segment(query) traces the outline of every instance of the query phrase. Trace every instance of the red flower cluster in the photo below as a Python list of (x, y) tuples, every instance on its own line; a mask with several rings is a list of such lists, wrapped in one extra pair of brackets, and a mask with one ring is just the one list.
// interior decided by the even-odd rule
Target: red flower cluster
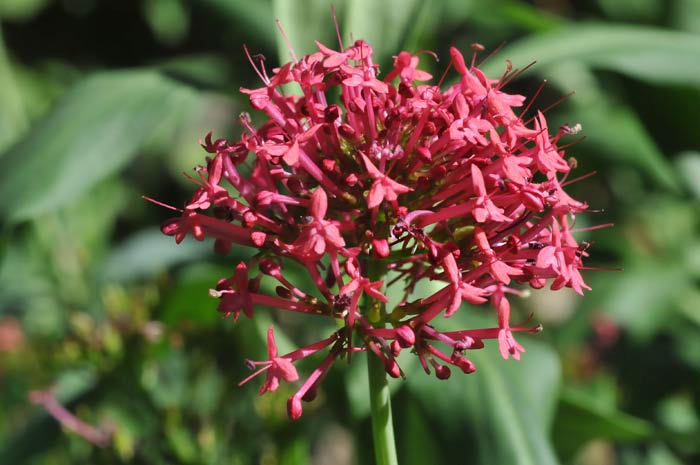
[[(217, 253), (226, 254), (233, 244), (257, 248), (258, 253), (250, 262), (238, 264), (232, 277), (221, 280), (211, 294), (220, 299), (219, 311), (237, 319), (241, 311), (251, 319), (256, 305), (341, 320), (345, 324), (326, 339), (283, 355), (277, 354), (272, 327), (268, 332), (269, 360), (248, 363), (259, 370), (250, 377), (267, 372), (261, 393), (276, 390), (281, 380), (292, 382), (299, 378), (293, 362), (323, 350), (327, 356), (289, 400), (289, 415), (294, 420), (302, 414), (301, 400), (311, 400), (332, 363), (357, 351), (370, 351), (384, 362), (387, 373), (396, 378), (402, 375), (395, 358), (404, 349), (416, 354), (426, 372), (443, 379), (450, 376), (450, 365), (470, 374), (476, 369), (464, 352), (483, 347), (483, 339), (497, 339), (502, 357), (518, 359), (524, 350), (512, 335), (516, 331), (534, 331), (538, 328), (510, 327), (508, 294), (519, 294), (512, 282), (542, 288), (550, 278), (552, 290), (567, 286), (579, 293), (588, 288), (579, 273), (586, 251), (572, 236), (573, 216), (588, 206), (569, 197), (561, 187), (571, 168), (557, 145), (561, 137), (576, 131), (565, 126), (552, 136), (540, 111), (530, 124), (514, 112), (526, 98), (501, 91), (511, 76), (510, 68), (500, 80), (489, 79), (472, 63), (468, 66), (459, 50), (451, 48), (451, 65), (459, 75), (459, 82), (442, 90), (440, 84), (426, 84), (433, 77), (418, 69), (419, 57), (401, 51), (384, 80), (379, 80), (370, 45), (359, 40), (351, 47), (337, 52), (318, 43), (319, 51), (276, 69), (270, 79), (264, 69), (257, 70), (266, 85), (256, 90), (243, 89), (254, 108), (267, 114), (266, 123), (256, 128), (246, 114), (240, 118), (246, 132), (235, 143), (206, 136), (207, 166), (198, 170), (200, 186), (180, 217), (170, 220), (161, 229), (179, 242), (190, 232), (197, 240), (213, 236)], [(477, 306), (490, 300), (497, 313), (498, 327), (444, 333), (432, 325), (437, 316), (450, 317), (466, 301)], [(315, 290), (301, 290), (283, 274), (289, 260), (302, 264), (315, 284)], [(405, 288), (400, 302), (389, 302), (383, 291), (385, 277)], [(445, 283), (433, 295), (413, 296), (416, 284), (423, 279)], [(261, 279), (272, 279), (278, 284), (276, 296), (261, 293)], [(301, 95), (292, 95), (281, 89), (298, 86)], [(339, 94), (338, 104), (328, 100)]]

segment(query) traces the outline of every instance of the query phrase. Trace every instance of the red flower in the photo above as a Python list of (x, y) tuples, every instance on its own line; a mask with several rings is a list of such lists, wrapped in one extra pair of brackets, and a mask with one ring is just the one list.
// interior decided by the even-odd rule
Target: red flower
[(378, 170), (372, 163), (367, 156), (361, 155), (364, 164), (370, 176), (374, 181), (370, 189), (367, 201), (367, 205), (370, 209), (378, 207), (385, 200), (393, 205), (398, 198), (399, 194), (410, 192), (412, 189), (397, 182), (391, 179)]
[[(278, 67), (271, 74), (256, 68), (265, 85), (257, 89), (243, 89), (253, 107), (268, 118), (257, 128), (248, 115), (241, 118), (245, 133), (235, 143), (206, 136), (203, 148), (213, 156), (197, 173), (197, 190), (180, 217), (168, 221), (161, 229), (180, 243), (189, 233), (199, 240), (213, 236), (217, 252), (225, 255), (235, 245), (257, 249), (249, 265), (260, 273), (250, 277), (247, 264), (238, 264), (233, 277), (221, 280), (211, 294), (220, 299), (219, 311), (237, 319), (241, 311), (252, 319), (255, 306), (336, 320), (330, 336), (281, 356), (276, 348), (272, 326), (268, 331), (268, 360), (249, 363), (259, 369), (241, 383), (267, 372), (260, 393), (276, 390), (281, 381), (294, 382), (300, 378), (293, 363), (322, 351), (326, 355), (288, 401), (288, 415), (295, 420), (302, 414), (302, 402), (313, 400), (334, 361), (361, 351), (380, 358), (391, 377), (403, 375), (396, 357), (405, 348), (415, 354), (426, 372), (446, 380), (455, 367), (464, 374), (478, 370), (465, 353), (484, 347), (483, 339), (497, 339), (502, 357), (519, 359), (525, 350), (514, 338), (515, 332), (537, 332), (539, 328), (510, 327), (511, 295), (521, 295), (516, 286), (542, 287), (549, 281), (553, 290), (569, 286), (579, 293), (588, 288), (580, 274), (587, 249), (577, 243), (568, 224), (588, 206), (570, 197), (562, 187), (571, 167), (558, 143), (570, 130), (550, 135), (545, 117), (540, 111), (531, 125), (514, 111), (526, 98), (502, 90), (512, 68), (499, 80), (490, 79), (455, 48), (450, 49), (451, 64), (459, 75), (458, 83), (443, 88), (425, 82), (432, 77), (419, 69), (419, 56), (401, 51), (383, 81), (378, 79), (370, 45), (361, 40), (338, 52), (317, 43), (319, 51)], [(468, 328), (458, 331), (440, 331), (440, 316), (449, 317), (467, 304), (480, 305), (489, 302), (495, 308), (498, 324), (489, 328)], [(293, 264), (307, 272), (314, 289), (301, 289), (285, 271)], [(421, 281), (444, 282), (426, 295), (416, 295)], [(280, 88), (290, 82), (301, 92), (296, 95)], [(402, 286), (399, 292), (389, 293), (387, 287)]]
[(291, 361), (283, 357), (278, 357), (278, 353), (274, 337), (274, 331), (272, 326), (270, 326), (267, 333), (269, 368), (267, 369), (266, 378), (259, 392), (261, 395), (269, 391), (275, 391), (278, 387), (281, 379), (287, 382), (292, 382), (297, 381), (299, 377), (296, 369)]
[(292, 247), (293, 253), (304, 260), (318, 261), (327, 251), (337, 253), (345, 246), (345, 242), (335, 222), (324, 219), (328, 208), (328, 200), (325, 191), (320, 187), (313, 192), (311, 199), (310, 212), (312, 216), (311, 222), (303, 228), (300, 236), (294, 243)]

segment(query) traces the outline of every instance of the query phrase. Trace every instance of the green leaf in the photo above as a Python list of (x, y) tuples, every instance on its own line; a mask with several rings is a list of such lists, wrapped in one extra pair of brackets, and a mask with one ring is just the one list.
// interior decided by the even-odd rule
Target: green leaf
[(164, 312), (160, 320), (167, 325), (176, 326), (184, 322), (191, 322), (203, 327), (211, 327), (222, 324), (221, 314), (216, 311), (218, 300), (211, 297), (208, 291), (216, 286), (218, 280), (231, 274), (230, 269), (208, 265), (198, 264), (189, 266), (180, 273), (176, 280), (177, 284), (165, 297), (162, 305)]
[[(414, 21), (424, 3), (416, 0), (389, 0), (380, 2), (369, 0), (353, 0), (346, 3), (347, 10), (342, 28), (345, 37), (351, 34), (356, 39), (365, 39), (374, 49), (375, 55), (374, 62), (383, 63), (391, 57), (399, 52), (403, 40), (414, 23)], [(433, 5), (436, 9), (438, 5)]]
[[(519, 337), (527, 351), (520, 362), (512, 360), (506, 361), (501, 358), (495, 342), (487, 343), (487, 347), (467, 354), (477, 366), (477, 372), (465, 377), (454, 370), (451, 378), (445, 381), (439, 381), (418, 372), (411, 374), (407, 387), (416, 398), (424, 405), (427, 412), (433, 412), (442, 430), (453, 431), (460, 437), (467, 433), (476, 442), (478, 452), (471, 463), (487, 465), (503, 463), (523, 465), (546, 465), (558, 463), (549, 439), (549, 430), (560, 377), (559, 362), (556, 355), (550, 348), (525, 337)], [(470, 317), (470, 326), (489, 325), (488, 320)]]
[(3, 0), (0, 4), (0, 18), (6, 18), (16, 20), (27, 19), (35, 15), (43, 9), (49, 2), (48, 0)]
[[(28, 120), (26, 112), (12, 64), (9, 59), (5, 45), (2, 36), (2, 29), (0, 29), (0, 84), (0, 125), (0, 150), (4, 150), (8, 145), (16, 140), (18, 136), (26, 130), (28, 126)], [(0, 11), (0, 16), (2, 16), (2, 11)]]
[(606, 69), (625, 74), (638, 79), (656, 83), (700, 85), (700, 36), (692, 34), (640, 26), (632, 26), (616, 24), (587, 24), (571, 24), (564, 28), (548, 33), (531, 36), (505, 48), (499, 55), (502, 59), (492, 60), (483, 67), (489, 76), (497, 74), (503, 69), (503, 59), (507, 58), (519, 66), (535, 61), (542, 66), (563, 61), (576, 61), (597, 69)]
[[(403, 433), (399, 438), (400, 440), (397, 445), (400, 459), (400, 463), (407, 465), (422, 465), (430, 463), (447, 463), (442, 456), (441, 448), (438, 441), (439, 439), (432, 434), (429, 426), (425, 421), (424, 414), (415, 401), (412, 399), (402, 408), (404, 417), (403, 422), (403, 427), (400, 431)], [(420, 447), (415, 447), (416, 444), (420, 444)]]
[(692, 286), (682, 269), (674, 268), (670, 265), (658, 264), (643, 268), (629, 268), (609, 286), (604, 287), (601, 283), (601, 292), (606, 292), (606, 310), (617, 322), (625, 327), (637, 340), (648, 341), (668, 324), (670, 315), (674, 312), (673, 302), (687, 287)]
[(606, 156), (612, 161), (640, 169), (646, 176), (671, 191), (678, 192), (677, 176), (673, 168), (644, 127), (636, 114), (627, 106), (621, 104), (613, 106), (602, 101), (598, 105), (588, 106), (582, 106), (574, 104), (574, 109), (566, 115), (574, 121), (583, 125), (586, 138), (585, 149), (592, 154), (598, 153), (598, 157)]
[(687, 189), (693, 194), (696, 199), (700, 199), (700, 151), (687, 151), (678, 155), (675, 161), (678, 173), (686, 185)]
[(607, 439), (618, 443), (625, 442), (639, 442), (647, 439), (653, 435), (653, 427), (647, 422), (611, 408), (607, 408), (598, 403), (593, 399), (570, 389), (565, 389), (562, 394), (553, 429), (555, 443), (559, 452), (565, 457), (571, 456), (580, 446), (593, 439)]
[[(338, 41), (333, 39), (333, 21), (329, 2), (322, 0), (299, 0), (295, 1), (279, 0), (272, 0), (274, 17), (279, 20), (281, 25), (287, 36), (297, 58), (301, 58), (304, 54), (314, 53), (317, 49), (314, 41), (317, 40), (329, 46), (334, 46)], [(275, 34), (280, 62), (284, 63), (292, 59), (284, 38), (272, 22), (269, 27)]]
[(624, 103), (617, 101), (598, 81), (593, 73), (582, 63), (570, 59), (544, 66), (543, 75), (564, 94), (576, 89), (577, 94), (568, 101), (566, 116), (569, 124), (582, 123), (586, 140), (582, 146), (570, 148), (569, 153), (574, 153), (579, 150), (586, 150), (586, 155), (614, 161), (627, 166), (633, 166), (661, 185), (673, 191), (678, 191), (677, 177), (673, 168), (644, 127), (636, 113)]
[(31, 131), (31, 136), (21, 140), (0, 158), (0, 212), (7, 221), (16, 222), (28, 219), (65, 204), (88, 190), (98, 182), (121, 168), (138, 154), (139, 149), (158, 128), (171, 117), (179, 117), (195, 100), (192, 90), (151, 71), (136, 70), (100, 73), (82, 80), (65, 96), (54, 110)]
[[(130, 237), (124, 242), (116, 247), (102, 265), (98, 274), (103, 281), (117, 281), (122, 282), (151, 277), (176, 265), (199, 258), (203, 259), (211, 254), (212, 247), (210, 242), (200, 242), (193, 240), (189, 240), (177, 245), (172, 237), (167, 237), (157, 228), (142, 231)], [(216, 284), (214, 280), (212, 287)]]
[(253, 2), (246, 0), (198, 0), (198, 2), (211, 9), (213, 13), (220, 15), (228, 19), (231, 23), (245, 26), (250, 37), (254, 37), (270, 46), (274, 46), (277, 31), (274, 25), (274, 19), (271, 0), (260, 0)]
[(279, 462), (280, 465), (295, 465), (307, 463), (312, 463), (309, 441), (302, 436), (297, 436), (290, 443), (285, 445), (280, 455)]
[(154, 35), (163, 43), (171, 46), (179, 44), (186, 38), (190, 24), (190, 17), (186, 7), (181, 0), (146, 0), (143, 5), (144, 16), (150, 27)]

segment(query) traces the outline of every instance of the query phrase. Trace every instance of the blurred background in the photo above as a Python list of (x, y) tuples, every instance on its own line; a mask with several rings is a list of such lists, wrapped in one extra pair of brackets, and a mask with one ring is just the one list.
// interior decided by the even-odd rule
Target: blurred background
[[(0, 464), (372, 464), (365, 363), (337, 364), (299, 423), (287, 421), (285, 403), (294, 386), (258, 398), (259, 379), (237, 388), (247, 373), (244, 358), (265, 358), (264, 331), (275, 320), (282, 350), (329, 330), (311, 321), (259, 309), (255, 320), (222, 321), (207, 291), (249, 253), (242, 249), (223, 260), (211, 254), (211, 245), (188, 240), (178, 246), (157, 229), (171, 212), (140, 199), (143, 194), (180, 207), (195, 188), (181, 173), (203, 162), (204, 151), (196, 143), (209, 131), (232, 138), (241, 132), (235, 118), (249, 107), (239, 88), (260, 86), (241, 48), (264, 54), (270, 69), (288, 56), (274, 21), (279, 17), (298, 55), (314, 51), (314, 38), (332, 47), (337, 44), (328, 0), (144, 0), (0, 0)], [(551, 128), (581, 122), (586, 140), (567, 149), (578, 161), (577, 174), (598, 173), (569, 187), (575, 197), (589, 202), (593, 211), (578, 219), (579, 225), (615, 223), (615, 227), (586, 232), (578, 237), (591, 243), (589, 266), (625, 271), (587, 271), (584, 277), (593, 288), (583, 299), (569, 289), (537, 292), (516, 302), (515, 322), (531, 314), (546, 330), (520, 340), (527, 350), (522, 362), (502, 361), (493, 346), (472, 355), (479, 372), (438, 382), (406, 361), (407, 381), (394, 381), (394, 411), (401, 463), (659, 465), (700, 464), (700, 0), (574, 0), (504, 1), (334, 0), (344, 39), (365, 37), (374, 47), (383, 71), (399, 51), (435, 50), (441, 62), (422, 54), (422, 66), (439, 76), (448, 62), (450, 44), (468, 52), (470, 43), (481, 42), (489, 52), (506, 43), (483, 67), (492, 78), (501, 75), (509, 58), (517, 69), (538, 62), (506, 90), (531, 96), (546, 77), (547, 83), (535, 106), (544, 109), (572, 91), (577, 93), (547, 112)], [(478, 327), (487, 309), (468, 309), (444, 324), (458, 327)], [(70, 419), (57, 403), (74, 415), (85, 438), (64, 429), (48, 412)], [(300, 365), (307, 375), (314, 365)]]

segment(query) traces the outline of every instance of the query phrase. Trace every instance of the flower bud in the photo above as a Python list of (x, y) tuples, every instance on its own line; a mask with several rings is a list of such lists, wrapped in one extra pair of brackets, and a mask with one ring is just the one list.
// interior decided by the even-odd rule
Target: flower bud
[(373, 239), (372, 241), (373, 247), (373, 251), (376, 257), (381, 258), (386, 258), (390, 253), (390, 248), (387, 239)]
[(287, 406), (287, 412), (290, 419), (294, 421), (298, 420), (301, 417), (303, 409), (302, 408), (301, 400), (296, 396), (292, 396), (288, 399)]
[(396, 339), (402, 348), (407, 348), (413, 346), (415, 343), (415, 333), (408, 325), (403, 325), (395, 329), (396, 335)]
[(435, 367), (435, 373), (437, 378), (443, 380), (444, 380), (448, 379), (451, 375), (451, 371), (448, 366), (442, 365), (438, 365), (436, 366)]

